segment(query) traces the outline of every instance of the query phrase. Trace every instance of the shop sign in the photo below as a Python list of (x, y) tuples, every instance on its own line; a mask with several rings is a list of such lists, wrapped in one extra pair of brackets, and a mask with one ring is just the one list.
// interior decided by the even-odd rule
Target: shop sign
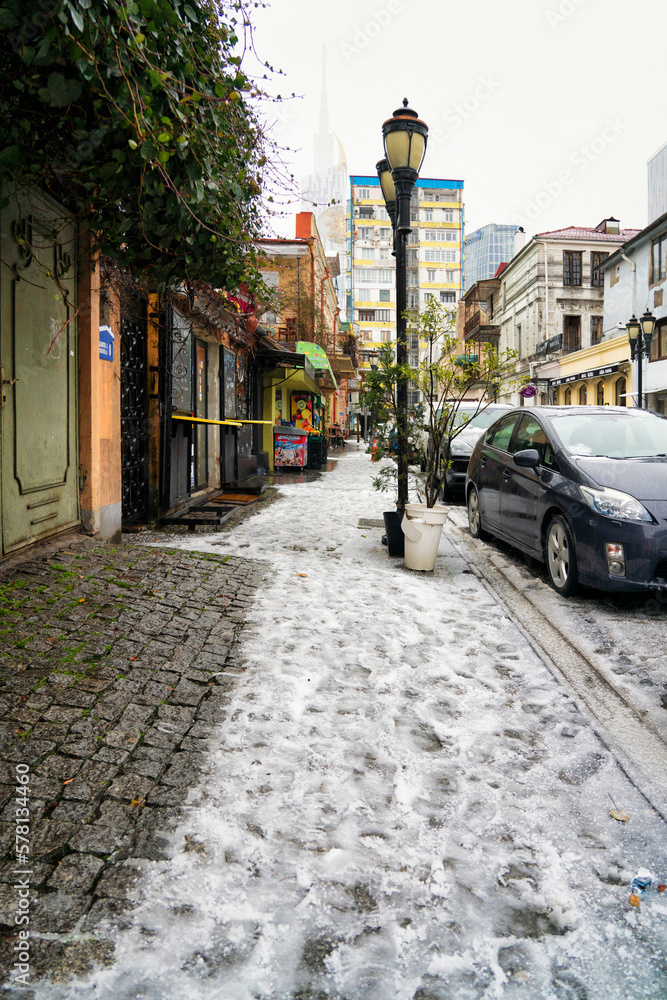
[(601, 377), (618, 372), (619, 368), (619, 364), (610, 364), (576, 374), (570, 375), (557, 379), (550, 380), (551, 386), (557, 386), (592, 378)]

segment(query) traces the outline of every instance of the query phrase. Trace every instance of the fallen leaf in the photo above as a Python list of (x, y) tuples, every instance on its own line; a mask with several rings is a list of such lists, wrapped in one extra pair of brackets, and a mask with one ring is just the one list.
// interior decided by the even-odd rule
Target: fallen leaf
[(87, 600), (84, 598), (80, 599), (79, 599), (78, 603), (83, 603)]
[(667, 889), (667, 885), (661, 883), (656, 886), (657, 891), (661, 893), (666, 891)]
[(635, 907), (639, 907), (641, 901), (640, 897), (635, 894), (631, 894), (629, 898), (629, 902), (631, 906)]
[(138, 657), (136, 656), (128, 657), (129, 661), (134, 661), (138, 660)]
[(72, 778), (63, 781), (63, 785), (65, 785), (70, 783), (75, 780)]
[(146, 799), (144, 798), (141, 799), (135, 798), (130, 801), (130, 806), (137, 807), (141, 807), (145, 805)]
[(365, 534), (362, 534), (361, 537), (365, 537), (363, 538), (369, 537)]
[(299, 577), (306, 577), (309, 575), (306, 573), (297, 573), (299, 574), (295, 574)]
[(617, 809), (613, 809), (609, 811), (610, 816), (619, 822), (628, 822), (631, 818), (630, 814), (621, 810)]

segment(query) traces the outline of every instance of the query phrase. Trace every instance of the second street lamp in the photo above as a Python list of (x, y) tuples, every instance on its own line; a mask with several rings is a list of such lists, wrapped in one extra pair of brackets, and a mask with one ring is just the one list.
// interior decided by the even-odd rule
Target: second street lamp
[(631, 361), (637, 360), (637, 408), (643, 408), (643, 357), (649, 358), (651, 343), (656, 323), (656, 317), (647, 309), (639, 321), (634, 315), (626, 325), (631, 351)]
[(426, 151), (428, 127), (408, 105), (408, 100), (404, 99), (403, 106), (395, 111), (392, 117), (383, 123), (382, 130), (386, 160), (381, 160), (377, 166), (384, 199), (394, 230), (394, 250), (396, 258), (396, 363), (400, 366), (396, 392), (397, 406), (397, 475), (398, 509), (403, 512), (408, 499), (408, 378), (404, 373), (408, 358), (406, 326), (407, 292), (407, 240), (411, 229), (410, 206), (412, 193)]

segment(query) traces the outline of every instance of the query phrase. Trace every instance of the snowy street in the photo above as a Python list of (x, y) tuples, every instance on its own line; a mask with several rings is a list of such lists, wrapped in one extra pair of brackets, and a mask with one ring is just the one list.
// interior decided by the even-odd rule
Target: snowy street
[[(251, 630), (242, 650), (244, 667), (211, 743), (207, 775), (184, 804), (184, 821), (170, 839), (170, 861), (144, 861), (139, 906), (115, 934), (117, 963), (82, 982), (36, 987), (38, 1000), (398, 1000), (632, 1000), (667, 997), (667, 899), (654, 886), (667, 879), (664, 823), (624, 774), (570, 693), (547, 669), (517, 626), (476, 576), (444, 531), (434, 575), (409, 572), (380, 545), (380, 528), (358, 528), (359, 518), (380, 518), (392, 499), (371, 490), (372, 465), (360, 446), (315, 481), (280, 486), (282, 499), (228, 533), (189, 536), (168, 545), (264, 560), (270, 570), (250, 613)], [(639, 867), (651, 869), (656, 880), (636, 910), (629, 905), (630, 881)], [(616, 807), (631, 816), (619, 823), (608, 812)]]

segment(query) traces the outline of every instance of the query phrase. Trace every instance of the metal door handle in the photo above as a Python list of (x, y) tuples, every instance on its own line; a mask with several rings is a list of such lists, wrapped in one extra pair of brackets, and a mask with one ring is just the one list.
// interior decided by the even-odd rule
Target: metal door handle
[[(4, 366), (0, 365), (0, 386), (9, 385), (13, 385), (20, 380), (18, 377), (16, 377), (10, 380), (4, 378), (5, 371)], [(3, 408), (6, 400), (5, 398), (4, 391), (0, 389), (0, 409)]]
[(510, 479), (510, 472), (507, 470), (503, 470), (502, 475), (503, 479), (508, 480)]

